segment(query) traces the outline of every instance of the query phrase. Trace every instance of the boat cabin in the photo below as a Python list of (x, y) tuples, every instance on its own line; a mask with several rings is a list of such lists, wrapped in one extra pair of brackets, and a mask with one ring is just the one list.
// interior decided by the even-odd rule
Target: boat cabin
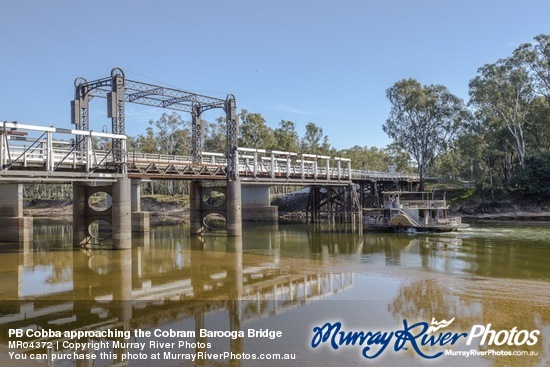
[(391, 228), (405, 228), (412, 227), (418, 229), (441, 230), (448, 228), (457, 228), (461, 226), (461, 218), (457, 217), (447, 217), (448, 208), (445, 197), (436, 200), (433, 192), (391, 191), (382, 193), (381, 208), (365, 209), (365, 224), (380, 228), (384, 227)]

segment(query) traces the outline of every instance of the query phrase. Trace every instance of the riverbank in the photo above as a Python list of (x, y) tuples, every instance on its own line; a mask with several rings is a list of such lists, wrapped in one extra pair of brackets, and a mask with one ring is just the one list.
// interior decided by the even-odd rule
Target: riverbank
[[(496, 196), (494, 201), (483, 201), (466, 190), (449, 191), (447, 197), (450, 204), (449, 210), (452, 215), (461, 216), (465, 221), (472, 220), (533, 221), (550, 221), (550, 199), (535, 199), (516, 194), (500, 193)], [(188, 197), (180, 196), (144, 196), (141, 200), (141, 211), (150, 212), (151, 225), (187, 223), (189, 219), (189, 202)], [(305, 221), (305, 210), (307, 206), (308, 193), (305, 189), (293, 193), (272, 195), (272, 204), (278, 207), (280, 221), (287, 223)], [(24, 215), (34, 217), (70, 217), (72, 213), (72, 201), (66, 199), (62, 200), (46, 199), (34, 199), (25, 201), (24, 208)]]
[[(189, 203), (188, 199), (182, 196), (146, 196), (141, 198), (141, 210), (150, 213), (150, 219), (151, 225), (174, 224), (179, 224), (188, 222), (189, 216)], [(72, 215), (72, 201), (68, 199), (32, 199), (24, 202), (24, 215), (34, 217), (57, 217), (61, 218), (65, 217), (70, 218)]]
[(450, 203), (449, 210), (451, 214), (460, 216), (465, 220), (505, 220), (532, 221), (550, 221), (550, 199), (529, 197), (519, 192), (510, 191), (512, 192), (500, 191), (494, 194), (494, 198), (484, 200), (472, 190), (455, 190), (448, 192), (448, 203)]

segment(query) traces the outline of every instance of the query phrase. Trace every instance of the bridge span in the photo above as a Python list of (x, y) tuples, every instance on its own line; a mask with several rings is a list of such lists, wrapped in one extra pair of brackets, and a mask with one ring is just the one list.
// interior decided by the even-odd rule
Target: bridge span
[[(312, 221), (320, 220), (322, 216), (348, 218), (348, 213), (360, 219), (362, 207), (376, 205), (377, 192), (389, 188), (409, 188), (419, 180), (416, 176), (391, 172), (352, 171), (350, 159), (310, 154), (238, 147), (238, 118), (235, 95), (228, 94), (225, 99), (207, 96), (174, 88), (127, 79), (122, 69), (113, 67), (109, 76), (89, 81), (81, 77), (74, 79), (74, 98), (71, 102), (71, 122), (76, 129), (5, 122), (0, 125), (0, 218), (7, 228), (0, 232), (0, 241), (26, 241), (32, 238), (32, 218), (23, 217), (22, 200), (22, 184), (71, 182), (73, 186), (73, 244), (78, 247), (106, 239), (92, 235), (92, 229), (110, 227), (109, 238), (114, 248), (121, 249), (131, 247), (131, 232), (148, 232), (149, 216), (140, 209), (140, 187), (143, 180), (190, 180), (190, 230), (192, 235), (201, 235), (205, 228), (205, 219), (214, 213), (225, 217), (228, 236), (242, 235), (242, 219), (277, 221), (277, 208), (270, 205), (270, 187), (274, 185), (310, 186), (307, 212)], [(191, 115), (190, 157), (150, 155), (128, 149), (125, 131), (126, 122), (125, 103), (134, 103), (153, 107), (186, 112)], [(213, 109), (224, 110), (226, 123), (225, 140), (226, 148), (223, 154), (202, 152), (203, 127), (202, 113)], [(97, 98), (107, 99), (107, 117), (111, 119), (111, 133), (97, 132), (90, 129), (90, 103)], [(108, 205), (100, 211), (90, 205), (91, 198), (99, 193), (109, 197)], [(110, 148), (102, 151), (101, 146)]]
[[(370, 195), (374, 198), (377, 191), (390, 187), (409, 187), (418, 181), (418, 176), (396, 172), (382, 172), (351, 169), (351, 159), (312, 154), (236, 147), (231, 159), (224, 153), (201, 152), (199, 162), (196, 157), (145, 153), (127, 149), (127, 135), (9, 122), (2, 122), (0, 126), (0, 212), (11, 230), (3, 231), (0, 241), (17, 241), (32, 238), (32, 218), (24, 217), (22, 207), (22, 183), (73, 183), (74, 244), (81, 245), (95, 241), (90, 234), (90, 226), (97, 221), (106, 221), (112, 228), (112, 238), (115, 249), (129, 246), (132, 231), (142, 232), (148, 230), (148, 214), (140, 210), (140, 183), (150, 180), (189, 180), (191, 187), (191, 234), (200, 235), (204, 230), (204, 218), (211, 214), (220, 214), (226, 219), (228, 236), (241, 235), (243, 217), (277, 220), (277, 209), (270, 205), (269, 188), (276, 185), (310, 187), (310, 197), (307, 209), (313, 219), (320, 219), (324, 211), (360, 213)], [(90, 196), (103, 191), (112, 198), (108, 209), (101, 213), (89, 206)], [(111, 146), (109, 150), (98, 148), (101, 146)], [(226, 199), (216, 200), (220, 195)]]

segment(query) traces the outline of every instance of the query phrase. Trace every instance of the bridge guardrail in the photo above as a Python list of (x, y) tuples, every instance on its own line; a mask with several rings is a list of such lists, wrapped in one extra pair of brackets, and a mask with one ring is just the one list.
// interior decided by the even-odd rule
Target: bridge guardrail
[[(0, 126), (0, 176), (5, 175), (5, 170), (16, 169), (32, 169), (51, 173), (62, 168), (66, 171), (85, 172), (116, 170), (127, 163), (131, 165), (145, 167), (155, 165), (160, 167), (156, 172), (160, 172), (164, 175), (200, 175), (219, 178), (227, 174), (227, 160), (224, 153), (203, 152), (201, 164), (194, 164), (191, 156), (126, 151), (126, 136), (115, 134), (22, 124), (14, 122), (2, 122)], [(320, 182), (350, 183), (354, 181), (379, 179), (384, 180), (419, 180), (418, 175), (396, 172), (388, 172), (368, 171), (351, 169), (351, 160), (347, 158), (273, 150), (258, 149), (239, 147), (236, 153), (236, 170), (243, 180), (263, 182), (275, 181)], [(120, 139), (124, 154), (116, 155), (109, 151), (97, 149), (98, 143), (105, 144), (106, 140)], [(84, 142), (79, 147), (77, 141)]]

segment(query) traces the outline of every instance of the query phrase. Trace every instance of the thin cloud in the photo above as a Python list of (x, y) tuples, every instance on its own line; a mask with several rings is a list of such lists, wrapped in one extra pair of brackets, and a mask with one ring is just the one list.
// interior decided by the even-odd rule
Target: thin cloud
[(320, 112), (315, 112), (307, 110), (291, 107), (286, 106), (282, 106), (275, 109), (288, 113), (303, 115), (315, 115), (319, 113)]

